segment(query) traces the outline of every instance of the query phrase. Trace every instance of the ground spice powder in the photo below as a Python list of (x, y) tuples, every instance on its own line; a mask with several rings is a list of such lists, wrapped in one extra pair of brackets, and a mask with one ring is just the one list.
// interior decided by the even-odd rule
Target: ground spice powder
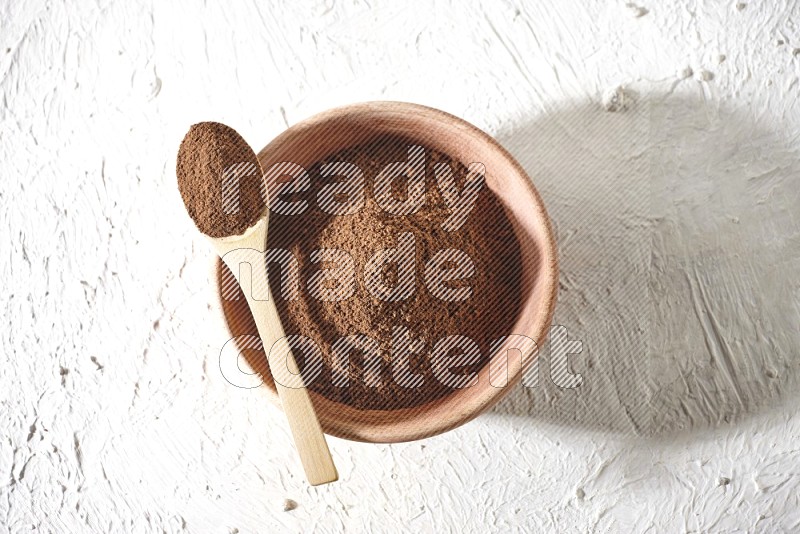
[(176, 169), (179, 189), (188, 213), (202, 233), (214, 238), (239, 235), (259, 220), (265, 208), (261, 174), (256, 156), (251, 148), (237, 132), (224, 124), (213, 122), (204, 122), (193, 125), (185, 136), (179, 148)]
[[(488, 361), (491, 340), (511, 334), (520, 308), (522, 287), (520, 247), (501, 203), (484, 185), (466, 222), (456, 231), (448, 232), (441, 225), (450, 213), (438, 188), (433, 166), (437, 163), (450, 163), (457, 186), (462, 189), (468, 170), (464, 164), (435, 151), (425, 148), (426, 204), (414, 214), (397, 216), (383, 211), (374, 198), (374, 178), (389, 163), (406, 160), (410, 141), (393, 137), (338, 152), (308, 168), (311, 186), (307, 191), (286, 197), (286, 201), (306, 199), (310, 206), (300, 215), (270, 214), (268, 247), (288, 250), (299, 263), (301, 286), (298, 298), (288, 299), (282, 297), (280, 271), (277, 264), (270, 264), (270, 285), (286, 334), (310, 337), (321, 350), (323, 361), (321, 373), (307, 387), (329, 399), (360, 409), (386, 410), (415, 407), (448, 394), (453, 390), (434, 376), (429, 357), (435, 342), (448, 335), (465, 335), (477, 343), (482, 354), (478, 362), (450, 370), (464, 375), (481, 369)], [(407, 300), (386, 301), (373, 297), (364, 284), (364, 266), (378, 250), (396, 247), (399, 234), (412, 232), (416, 248), (416, 289)], [(335, 179), (321, 176), (321, 165), (339, 161), (354, 163), (365, 173), (364, 206), (358, 213), (343, 216), (326, 214), (315, 201), (321, 188)], [(423, 275), (425, 263), (440, 249), (458, 249), (468, 254), (475, 267), (474, 276), (452, 283), (471, 286), (472, 297), (455, 303), (437, 299), (426, 287)], [(341, 249), (353, 256), (357, 271), (355, 294), (343, 301), (321, 301), (311, 296), (306, 282), (327, 264), (311, 262), (310, 255), (317, 249)], [(342, 370), (342, 362), (334, 358), (331, 347), (340, 338), (364, 333), (379, 342), (382, 363), (377, 387), (369, 384), (365, 374), (372, 372), (365, 354), (351, 350), (348, 366)], [(228, 269), (222, 264), (219, 283), (223, 290), (223, 303), (233, 335), (258, 334), (246, 304)], [(392, 333), (394, 327), (404, 327), (415, 340), (408, 370), (424, 379), (419, 387), (407, 388), (392, 379)], [(267, 358), (259, 345), (239, 346), (250, 365), (264, 376)], [(335, 369), (347, 374), (348, 386), (339, 388), (333, 381)], [(396, 281), (396, 271), (383, 273), (387, 282)], [(303, 369), (304, 355), (295, 350), (295, 358)], [(400, 196), (403, 179), (394, 182)]]

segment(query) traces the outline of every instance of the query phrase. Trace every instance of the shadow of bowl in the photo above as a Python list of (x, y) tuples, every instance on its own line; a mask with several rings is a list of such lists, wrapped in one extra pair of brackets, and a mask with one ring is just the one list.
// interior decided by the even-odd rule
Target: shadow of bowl
[[(559, 299), (554, 323), (567, 329), (570, 338), (582, 341), (582, 352), (569, 356), (568, 371), (583, 376), (578, 389), (559, 389), (551, 379), (540, 380), (537, 388), (518, 387), (492, 411), (565, 426), (662, 439), (665, 435), (733, 422), (796, 394), (800, 367), (800, 217), (800, 172), (796, 156), (773, 130), (746, 110), (711, 107), (704, 99), (655, 94), (637, 101), (629, 108), (612, 114), (595, 102), (569, 102), (497, 137), (535, 180), (555, 224), (561, 266)], [(550, 377), (555, 346), (543, 349), (540, 372)]]

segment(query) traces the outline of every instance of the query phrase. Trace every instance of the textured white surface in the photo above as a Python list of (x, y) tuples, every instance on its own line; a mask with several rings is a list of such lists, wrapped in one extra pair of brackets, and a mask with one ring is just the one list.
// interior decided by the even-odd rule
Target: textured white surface
[[(800, 418), (796, 409), (800, 370), (800, 5), (796, 2), (586, 2), (574, 0), (475, 3), (450, 1), (405, 6), (397, 2), (341, 1), (278, 5), (187, 3), (4, 1), (0, 3), (0, 219), (3, 328), (0, 390), (0, 531), (95, 532), (437, 531), (529, 530), (586, 531), (797, 531), (800, 527)], [(578, 390), (516, 390), (501, 406), (458, 430), (421, 442), (380, 447), (330, 439), (342, 482), (319, 489), (306, 486), (279, 411), (266, 403), (264, 392), (233, 389), (219, 373), (217, 357), (225, 332), (210, 313), (209, 248), (183, 211), (173, 178), (176, 147), (189, 124), (206, 119), (229, 123), (257, 148), (303, 116), (337, 105), (374, 98), (413, 101), (453, 112), (497, 136), (531, 173), (556, 223), (563, 270), (556, 321), (584, 343), (584, 354), (572, 359), (585, 384)], [(283, 512), (285, 498), (297, 500), (298, 509)], [(624, 102), (609, 98), (624, 89)]]

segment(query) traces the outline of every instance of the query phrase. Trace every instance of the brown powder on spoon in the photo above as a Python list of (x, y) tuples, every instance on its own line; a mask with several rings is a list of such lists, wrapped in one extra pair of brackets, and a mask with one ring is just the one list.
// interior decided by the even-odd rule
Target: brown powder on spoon
[[(485, 185), (481, 190), (475, 206), (461, 228), (451, 233), (440, 226), (450, 213), (440, 193), (434, 172), (435, 163), (450, 163), (459, 190), (463, 187), (467, 169), (463, 164), (433, 150), (425, 149), (426, 204), (414, 214), (398, 216), (385, 212), (374, 199), (374, 179), (388, 163), (406, 160), (409, 141), (392, 137), (341, 151), (309, 167), (310, 190), (284, 197), (288, 200), (308, 200), (308, 208), (300, 215), (282, 215), (270, 212), (268, 248), (288, 250), (299, 263), (301, 285), (298, 299), (285, 300), (281, 292), (281, 273), (277, 263), (270, 264), (270, 284), (286, 335), (303, 335), (315, 341), (323, 356), (322, 372), (307, 387), (330, 399), (358, 408), (387, 410), (414, 407), (449, 394), (453, 390), (436, 379), (430, 364), (430, 354), (435, 342), (448, 335), (467, 336), (479, 345), (481, 356), (477, 363), (450, 370), (464, 375), (481, 369), (488, 361), (491, 341), (513, 333), (522, 293), (520, 247), (501, 203)], [(378, 250), (396, 247), (399, 234), (411, 232), (415, 238), (416, 292), (406, 300), (389, 302), (374, 298), (364, 284), (364, 265)], [(357, 214), (333, 216), (321, 210), (316, 200), (320, 189), (332, 180), (321, 175), (320, 168), (325, 162), (351, 161), (365, 173), (365, 204)], [(457, 249), (467, 253), (476, 268), (473, 276), (452, 284), (472, 287), (472, 297), (462, 302), (447, 302), (434, 297), (426, 287), (423, 273), (427, 261), (440, 249)], [(356, 293), (342, 301), (320, 301), (311, 295), (307, 282), (321, 269), (331, 266), (310, 261), (311, 252), (320, 249), (341, 249), (351, 254), (356, 266)], [(383, 363), (377, 388), (364, 381), (368, 360), (359, 350), (350, 352), (349, 367), (345, 368), (333, 356), (331, 346), (340, 338), (364, 333), (378, 341)], [(392, 373), (392, 328), (405, 327), (419, 344), (409, 360), (411, 371), (424, 379), (421, 387), (408, 388), (394, 381)], [(241, 293), (238, 300), (224, 301), (233, 335), (258, 335)], [(252, 367), (262, 373), (267, 369), (263, 352), (240, 346)], [(333, 380), (335, 369), (345, 372), (350, 381), (346, 387), (338, 387)], [(220, 287), (230, 287), (231, 274), (223, 265)], [(389, 283), (396, 279), (397, 273), (383, 273)], [(303, 353), (295, 350), (297, 360), (303, 368)], [(403, 180), (395, 180), (394, 186), (404, 186)], [(402, 187), (394, 189), (399, 199)], [(237, 315), (245, 320), (230, 320)]]
[[(252, 149), (236, 131), (222, 123), (204, 122), (192, 126), (180, 145), (176, 168), (179, 189), (188, 213), (202, 233), (215, 238), (240, 235), (257, 222), (264, 212), (265, 204), (262, 192), (262, 178), (257, 159)], [(226, 184), (232, 184), (227, 189), (231, 194), (226, 193)], [(227, 169), (229, 178), (224, 175)]]

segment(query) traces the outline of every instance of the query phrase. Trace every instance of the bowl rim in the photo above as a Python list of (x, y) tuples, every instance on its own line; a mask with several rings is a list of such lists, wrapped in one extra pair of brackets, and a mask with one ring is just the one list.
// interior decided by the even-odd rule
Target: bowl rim
[[(332, 108), (295, 123), (266, 144), (258, 153), (258, 159), (263, 162), (273, 150), (298, 133), (312, 131), (331, 121), (357, 117), (361, 114), (386, 114), (409, 113), (446, 124), (460, 135), (470, 135), (486, 145), (486, 150), (493, 150), (509, 164), (534, 202), (532, 206), (543, 240), (540, 245), (543, 253), (537, 274), (543, 285), (542, 298), (538, 303), (537, 322), (539, 328), (534, 332), (537, 345), (541, 347), (548, 335), (555, 308), (558, 285), (558, 263), (557, 250), (552, 224), (540, 195), (530, 177), (515, 158), (493, 137), (465, 120), (444, 111), (419, 104), (397, 101), (369, 101)], [(335, 404), (346, 417), (319, 417), (324, 432), (338, 437), (355, 441), (379, 443), (406, 442), (434, 436), (462, 425), (489, 409), (517, 385), (533, 360), (529, 359), (510, 370), (506, 387), (489, 387), (472, 402), (453, 411), (452, 416), (426, 420), (404, 420), (396, 422), (387, 421), (386, 413), (403, 412), (408, 415), (434, 405), (445, 405), (450, 395), (416, 407), (390, 411), (360, 410), (331, 401), (309, 389), (314, 405)], [(221, 302), (222, 298), (217, 276), (218, 258), (214, 257), (211, 263), (213, 289), (215, 294), (214, 307), (229, 334), (230, 327)], [(270, 401), (280, 408), (280, 402), (273, 384), (264, 382), (264, 388)], [(372, 424), (364, 426), (364, 419), (372, 419)]]

